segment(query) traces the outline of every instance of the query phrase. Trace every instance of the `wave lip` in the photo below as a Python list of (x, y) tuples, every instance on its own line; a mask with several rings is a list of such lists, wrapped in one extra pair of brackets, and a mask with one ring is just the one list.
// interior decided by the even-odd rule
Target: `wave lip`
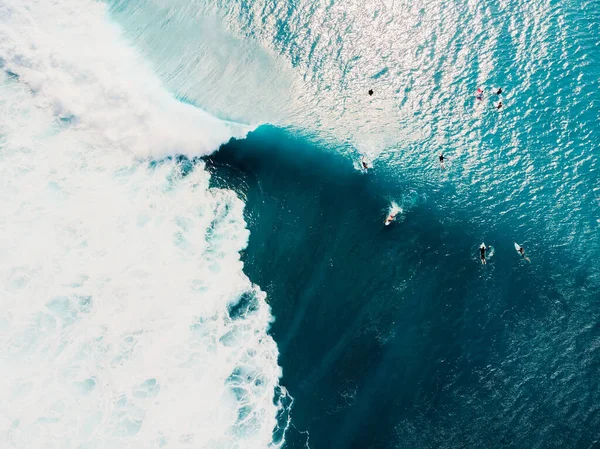
[(0, 55), (5, 70), (14, 74), (34, 92), (39, 106), (51, 108), (57, 116), (85, 133), (96, 144), (126, 149), (139, 157), (157, 157), (177, 153), (193, 156), (209, 154), (232, 137), (244, 137), (251, 128), (245, 125), (220, 120), (191, 105), (180, 102), (165, 90), (152, 70), (124, 40), (119, 29), (107, 20), (105, 6), (97, 2), (86, 2), (85, 6), (72, 0), (62, 0), (56, 4), (47, 4), (43, 2), (6, 0), (0, 7)]

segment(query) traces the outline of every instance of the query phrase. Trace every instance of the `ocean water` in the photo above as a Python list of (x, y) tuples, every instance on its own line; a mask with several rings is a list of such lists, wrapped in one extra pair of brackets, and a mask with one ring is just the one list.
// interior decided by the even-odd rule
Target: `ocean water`
[[(600, 448), (600, 145), (600, 47), (598, 2), (497, 0), (471, 1), (169, 0), (54, 1), (2, 0), (0, 7), (0, 355), (0, 443), (6, 448), (476, 448)], [(494, 248), (486, 266), (479, 262), (478, 247), (482, 241)], [(492, 88), (501, 86), (504, 108), (497, 112)], [(382, 225), (391, 207), (402, 209), (393, 224)], [(531, 264), (514, 252), (514, 241), (524, 246)], [(374, 165), (366, 174), (359, 169), (361, 154)], [(436, 162), (440, 151), (448, 158), (446, 171)], [(473, 96), (479, 86), (486, 88), (483, 102)]]

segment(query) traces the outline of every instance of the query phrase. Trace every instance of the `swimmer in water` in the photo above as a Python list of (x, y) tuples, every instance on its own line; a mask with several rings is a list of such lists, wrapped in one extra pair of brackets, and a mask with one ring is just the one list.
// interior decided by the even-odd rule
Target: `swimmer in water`
[(500, 95), (502, 92), (502, 88), (498, 88), (497, 93), (496, 91), (496, 95)]
[(523, 247), (521, 245), (518, 251), (520, 255), (521, 255), (523, 259), (530, 263), (531, 263), (530, 259), (529, 258), (525, 256), (525, 251)]
[(394, 221), (397, 214), (397, 212), (391, 212), (386, 219), (384, 223), (386, 226), (390, 224), (390, 223)]
[(483, 100), (483, 90), (480, 88), (477, 89), (476, 99), (479, 100)]
[(480, 255), (481, 261), (483, 265), (487, 264), (486, 257), (486, 251), (487, 249), (484, 243), (483, 242), (480, 246)]
[(497, 110), (500, 110), (503, 106), (502, 100), (501, 102), (500, 100), (496, 107)]
[(440, 165), (443, 170), (446, 169), (445, 164), (444, 162), (445, 158), (443, 154), (444, 153), (440, 153), (439, 155), (439, 159)]

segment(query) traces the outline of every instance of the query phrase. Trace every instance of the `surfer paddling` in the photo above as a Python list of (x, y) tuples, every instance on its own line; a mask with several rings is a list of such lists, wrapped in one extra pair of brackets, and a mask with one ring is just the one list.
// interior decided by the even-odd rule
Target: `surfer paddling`
[(526, 256), (525, 257), (525, 252), (524, 248), (516, 243), (515, 244), (515, 248), (522, 258), (528, 262), (531, 263), (530, 259)]
[(387, 226), (394, 221), (396, 217), (398, 212), (394, 211), (392, 212), (390, 212), (384, 223), (385, 226)]
[(487, 248), (483, 242), (480, 246), (480, 255), (481, 261), (483, 265), (487, 264), (486, 258), (486, 254)]

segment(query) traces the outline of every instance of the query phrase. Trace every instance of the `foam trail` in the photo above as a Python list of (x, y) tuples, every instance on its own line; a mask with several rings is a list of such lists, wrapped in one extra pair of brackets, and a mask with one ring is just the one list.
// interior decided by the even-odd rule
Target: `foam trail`
[(138, 159), (178, 152), (197, 155), (214, 150), (218, 144), (246, 131), (244, 127), (225, 123), (189, 106), (178, 103), (160, 85), (151, 72), (121, 40), (117, 29), (106, 22), (103, 5), (92, 2), (6, 2), (0, 5), (0, 55), (4, 69), (0, 76), (0, 229), (0, 397), (0, 446), (6, 448), (35, 447), (85, 448), (150, 447), (181, 448), (252, 448), (282, 445), (289, 398), (278, 382), (281, 374), (276, 344), (266, 331), (272, 318), (263, 292), (243, 274), (239, 254), (249, 236), (243, 218), (243, 204), (231, 190), (209, 189), (209, 175), (200, 165), (184, 176), (176, 162), (169, 160), (156, 164), (141, 163)]
[(392, 201), (389, 208), (389, 214), (395, 213), (393, 214), (403, 213), (403, 209), (397, 203)]

